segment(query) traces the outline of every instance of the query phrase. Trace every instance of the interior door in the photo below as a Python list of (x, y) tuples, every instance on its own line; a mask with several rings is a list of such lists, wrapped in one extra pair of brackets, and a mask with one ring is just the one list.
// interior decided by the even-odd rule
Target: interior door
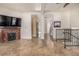
[(32, 38), (37, 38), (38, 36), (38, 22), (37, 24), (38, 17), (36, 15), (32, 15)]

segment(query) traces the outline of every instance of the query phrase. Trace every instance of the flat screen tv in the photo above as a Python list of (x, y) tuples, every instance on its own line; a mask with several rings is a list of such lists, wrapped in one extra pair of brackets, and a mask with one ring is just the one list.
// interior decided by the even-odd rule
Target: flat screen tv
[(11, 21), (12, 17), (6, 16), (4, 20), (4, 26), (11, 26)]
[(14, 26), (18, 27), (21, 27), (21, 18), (12, 17), (8, 16), (2, 16), (4, 15), (0, 16), (0, 26), (11, 26), (16, 27)]
[(6, 22), (7, 24), (6, 20), (7, 22), (6, 17), (6, 16), (0, 16), (0, 26), (6, 26)]
[(0, 17), (0, 26), (4, 25), (3, 24), (3, 21), (1, 15)]
[(21, 20), (22, 19), (13, 17), (11, 21), (11, 26), (17, 26), (21, 27)]

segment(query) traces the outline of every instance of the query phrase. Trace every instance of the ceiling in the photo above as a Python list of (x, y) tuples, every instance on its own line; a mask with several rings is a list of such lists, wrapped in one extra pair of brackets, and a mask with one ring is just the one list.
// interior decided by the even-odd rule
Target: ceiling
[(0, 7), (2, 7), (12, 10), (22, 12), (35, 11), (43, 11), (41, 10), (46, 11), (54, 11), (67, 10), (79, 8), (79, 4), (77, 3), (71, 3), (67, 6), (64, 8), (63, 7), (65, 3), (44, 3), (46, 4), (42, 3), (44, 4), (38, 3), (0, 3)]

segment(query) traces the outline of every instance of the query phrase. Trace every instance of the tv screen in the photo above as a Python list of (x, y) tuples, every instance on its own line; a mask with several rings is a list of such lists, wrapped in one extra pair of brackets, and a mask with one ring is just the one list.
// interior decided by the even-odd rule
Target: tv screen
[(6, 16), (0, 16), (0, 26), (5, 26), (6, 24)]
[(11, 26), (16, 26), (16, 18), (13, 17), (11, 22)]
[(16, 26), (22, 27), (21, 26), (21, 18), (17, 18), (16, 22)]
[(4, 25), (3, 24), (3, 21), (1, 15), (0, 17), (0, 26)]
[(13, 26), (20, 27), (21, 27), (21, 18), (12, 17), (8, 16), (0, 15), (0, 26), (11, 26), (15, 27)]
[(11, 22), (11, 26), (16, 26), (20, 27), (21, 25), (21, 19), (19, 18), (15, 18), (13, 17)]
[(12, 17), (7, 16), (5, 20), (5, 26), (11, 26), (11, 21)]

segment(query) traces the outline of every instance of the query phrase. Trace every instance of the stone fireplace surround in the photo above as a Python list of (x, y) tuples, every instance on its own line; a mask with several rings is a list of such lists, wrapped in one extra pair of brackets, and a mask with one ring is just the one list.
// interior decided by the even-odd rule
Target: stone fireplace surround
[(8, 33), (15, 33), (16, 35), (16, 40), (19, 40), (20, 38), (20, 27), (0, 27), (0, 42), (8, 42)]

